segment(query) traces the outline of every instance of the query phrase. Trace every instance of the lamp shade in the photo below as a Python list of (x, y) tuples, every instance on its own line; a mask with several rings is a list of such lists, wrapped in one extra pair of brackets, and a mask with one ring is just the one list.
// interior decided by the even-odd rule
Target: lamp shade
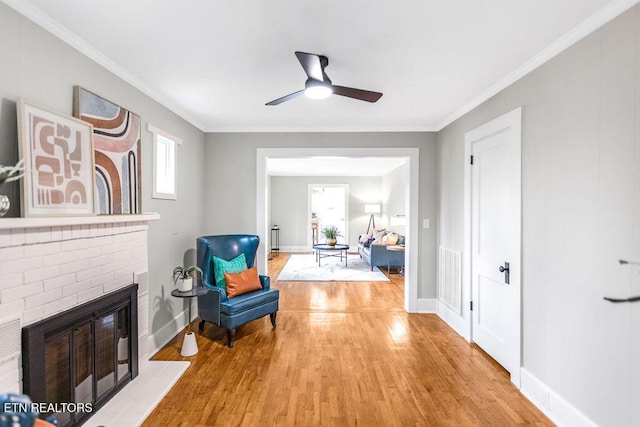
[(365, 213), (380, 213), (381, 209), (381, 208), (380, 204), (366, 204), (365, 203), (364, 208)]

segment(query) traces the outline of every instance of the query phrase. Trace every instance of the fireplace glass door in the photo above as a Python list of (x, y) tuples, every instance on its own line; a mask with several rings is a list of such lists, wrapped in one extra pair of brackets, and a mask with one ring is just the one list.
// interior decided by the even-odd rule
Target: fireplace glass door
[[(41, 415), (55, 415), (61, 427), (77, 425), (85, 420), (137, 374), (137, 312), (135, 286), (133, 294), (127, 293), (119, 301), (110, 294), (106, 306), (94, 306), (100, 302), (91, 303), (23, 328), (23, 350), (24, 390), (35, 403), (75, 403), (67, 406), (76, 412), (67, 411), (49, 412)], [(87, 406), (77, 404), (91, 404), (92, 412), (84, 410)], [(78, 308), (80, 313), (74, 313)]]

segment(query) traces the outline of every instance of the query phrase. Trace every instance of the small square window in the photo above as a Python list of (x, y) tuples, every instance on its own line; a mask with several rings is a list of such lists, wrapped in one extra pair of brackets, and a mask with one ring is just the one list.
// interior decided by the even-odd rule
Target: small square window
[(153, 153), (154, 157), (153, 170), (153, 189), (152, 198), (177, 200), (177, 146), (182, 144), (181, 140), (172, 136), (167, 133), (149, 125), (148, 130), (152, 132), (154, 136), (154, 142)]

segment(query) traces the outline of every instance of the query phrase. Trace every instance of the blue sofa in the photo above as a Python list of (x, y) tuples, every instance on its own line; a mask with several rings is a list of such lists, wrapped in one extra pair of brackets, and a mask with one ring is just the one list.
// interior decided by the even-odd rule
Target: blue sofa
[[(358, 252), (361, 258), (367, 262), (371, 267), (372, 271), (374, 266), (381, 267), (379, 266), (388, 267), (386, 266), (395, 267), (404, 267), (404, 252), (392, 251), (388, 251), (386, 245), (376, 244), (370, 244), (368, 247), (365, 243), (361, 243), (359, 238), (358, 248)], [(404, 244), (404, 236), (400, 236), (397, 244)]]

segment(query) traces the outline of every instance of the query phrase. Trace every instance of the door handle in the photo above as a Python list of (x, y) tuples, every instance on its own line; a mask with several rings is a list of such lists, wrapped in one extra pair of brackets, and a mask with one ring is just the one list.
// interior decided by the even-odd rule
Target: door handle
[(505, 262), (504, 266), (500, 266), (499, 269), (500, 272), (505, 274), (505, 284), (510, 284), (510, 266), (509, 262)]

